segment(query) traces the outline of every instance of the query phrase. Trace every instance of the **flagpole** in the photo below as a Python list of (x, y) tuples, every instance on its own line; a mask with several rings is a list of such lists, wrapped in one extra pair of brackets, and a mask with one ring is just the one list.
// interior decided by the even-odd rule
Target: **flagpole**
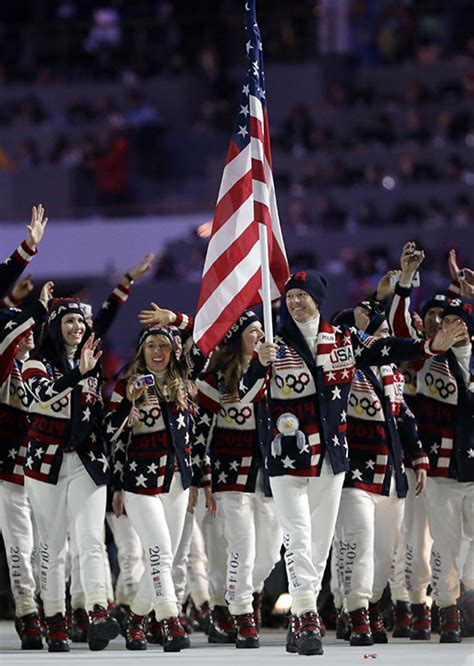
[(273, 342), (273, 326), (271, 302), (270, 273), (268, 250), (268, 234), (266, 224), (259, 223), (259, 237), (261, 266), (262, 288), (262, 298), (264, 322), (265, 342)]

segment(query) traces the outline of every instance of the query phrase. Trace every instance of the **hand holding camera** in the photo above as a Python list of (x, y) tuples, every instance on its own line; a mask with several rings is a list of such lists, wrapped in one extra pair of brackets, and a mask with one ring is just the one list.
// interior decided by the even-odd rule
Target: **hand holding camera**
[(143, 375), (139, 375), (135, 374), (135, 375), (130, 376), (127, 386), (126, 393), (127, 391), (127, 398), (132, 402), (134, 402), (140, 398), (145, 394), (147, 389), (155, 384), (155, 380), (152, 374)]

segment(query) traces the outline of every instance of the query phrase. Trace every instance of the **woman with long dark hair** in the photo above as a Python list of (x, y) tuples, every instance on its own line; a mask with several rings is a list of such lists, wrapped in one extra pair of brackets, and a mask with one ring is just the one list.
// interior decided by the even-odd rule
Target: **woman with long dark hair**
[(88, 642), (91, 650), (102, 650), (119, 632), (119, 625), (108, 613), (102, 549), (106, 499), (106, 487), (109, 477), (107, 456), (101, 440), (102, 408), (99, 339), (95, 339), (85, 321), (79, 300), (62, 298), (51, 301), (50, 313), (44, 336), (34, 357), (26, 362), (23, 369), (24, 380), (33, 397), (30, 407), (29, 441), (25, 464), (25, 485), (40, 535), (41, 587), (47, 626), (49, 652), (70, 651), (65, 618), (65, 574), (64, 569), (68, 529), (75, 529), (78, 538), (80, 567), (85, 596), (85, 603), (90, 619)]

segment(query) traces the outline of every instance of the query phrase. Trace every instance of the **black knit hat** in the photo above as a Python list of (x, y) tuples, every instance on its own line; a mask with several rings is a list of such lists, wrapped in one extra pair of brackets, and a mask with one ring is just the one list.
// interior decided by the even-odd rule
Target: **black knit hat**
[(443, 315), (445, 317), (449, 315), (453, 315), (459, 317), (466, 323), (470, 337), (474, 336), (474, 320), (473, 305), (465, 300), (458, 298), (448, 300)]
[(306, 271), (299, 271), (291, 275), (290, 276), (285, 285), (285, 296), (290, 289), (299, 289), (308, 293), (320, 308), (326, 297), (327, 287), (327, 280), (322, 274), (314, 270), (308, 270)]
[(82, 315), (83, 318), (83, 312), (80, 300), (75, 298), (53, 298), (49, 307), (49, 323), (59, 321), (64, 316), (69, 313)]
[(161, 335), (167, 338), (171, 345), (173, 352), (176, 353), (177, 351), (177, 345), (175, 337), (172, 331), (169, 327), (167, 328), (156, 328), (152, 327), (143, 330), (140, 334), (138, 341), (137, 348), (138, 349), (140, 348), (148, 337), (152, 335)]
[(251, 323), (260, 321), (257, 315), (252, 310), (246, 310), (231, 327), (223, 339), (221, 344), (229, 348), (236, 349), (240, 349), (240, 337), (242, 333)]
[(437, 294), (432, 297), (423, 303), (420, 313), (423, 320), (428, 311), (433, 308), (445, 308), (448, 302), (448, 297), (444, 294)]

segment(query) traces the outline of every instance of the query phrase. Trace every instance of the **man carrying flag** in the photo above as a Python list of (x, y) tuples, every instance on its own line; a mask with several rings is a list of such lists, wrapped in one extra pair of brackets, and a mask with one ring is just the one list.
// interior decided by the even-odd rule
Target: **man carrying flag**
[(271, 336), (271, 321), (267, 321), (271, 298), (279, 298), (289, 272), (279, 221), (272, 172), (272, 163), (265, 94), (262, 48), (259, 29), (256, 21), (255, 0), (245, 2), (245, 44), (249, 65), (245, 82), (242, 88), (237, 119), (229, 147), (214, 216), (212, 230), (204, 268), (200, 295), (194, 327), (194, 341), (206, 355), (215, 348), (244, 311), (262, 300), (258, 290), (263, 290), (267, 339)]

